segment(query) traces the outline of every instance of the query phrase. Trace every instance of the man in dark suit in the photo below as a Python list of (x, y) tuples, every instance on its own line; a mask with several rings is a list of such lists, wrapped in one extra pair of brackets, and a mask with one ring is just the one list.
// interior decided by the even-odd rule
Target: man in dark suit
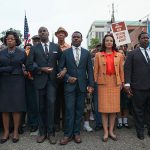
[(39, 135), (36, 142), (40, 143), (44, 142), (44, 141), (47, 137), (52, 145), (56, 143), (55, 133), (54, 118), (55, 107), (56, 93), (56, 86), (57, 68), (57, 64), (61, 54), (61, 51), (58, 45), (49, 41), (49, 34), (48, 29), (44, 27), (40, 27), (38, 31), (38, 34), (40, 38), (41, 42), (31, 48), (30, 53), (27, 60), (27, 68), (28, 70), (33, 72), (35, 89), (36, 89), (37, 93), (38, 104), (39, 130)]
[(92, 63), (90, 53), (89, 51), (85, 49), (80, 46), (82, 41), (82, 34), (77, 31), (73, 33), (72, 38), (72, 47), (64, 51), (61, 58), (59, 65), (60, 72), (63, 68), (67, 68), (67, 73), (66, 73), (64, 78), (65, 84), (64, 82), (65, 100), (65, 126), (64, 137), (60, 142), (61, 145), (65, 145), (71, 140), (73, 136), (76, 143), (81, 143), (80, 130), (80, 126), (82, 118), (84, 108), (84, 104), (86, 95), (87, 88), (90, 93), (92, 93), (94, 84)]
[(136, 127), (137, 137), (142, 140), (144, 139), (144, 117), (146, 120), (148, 130), (148, 134), (150, 137), (150, 49), (148, 48), (149, 42), (149, 37), (147, 33), (146, 32), (142, 32), (139, 36), (138, 39), (140, 44), (140, 48), (138, 48), (128, 53), (128, 55), (125, 64), (125, 87), (127, 94), (133, 98), (132, 103), (133, 103), (133, 107), (135, 122)]

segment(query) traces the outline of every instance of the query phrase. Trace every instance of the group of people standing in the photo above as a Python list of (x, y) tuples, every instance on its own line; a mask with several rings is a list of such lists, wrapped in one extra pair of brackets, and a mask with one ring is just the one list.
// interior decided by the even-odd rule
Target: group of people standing
[[(4, 143), (10, 138), (9, 129), (9, 118), (11, 112), (14, 123), (14, 128), (12, 136), (12, 141), (15, 143), (19, 141), (19, 135), (18, 130), (20, 125), (22, 112), (28, 112), (30, 122), (38, 120), (32, 124), (33, 129), (38, 127), (39, 131), (36, 142), (41, 143), (48, 139), (51, 144), (56, 144), (57, 141), (55, 132), (60, 126), (60, 112), (62, 116), (64, 131), (64, 136), (60, 141), (60, 145), (65, 145), (73, 140), (77, 143), (81, 143), (82, 141), (80, 133), (80, 128), (84, 110), (87, 92), (91, 94), (96, 93), (98, 95), (95, 108), (98, 111), (94, 114), (102, 118), (102, 122), (104, 133), (102, 140), (103, 142), (107, 142), (109, 137), (116, 142), (118, 139), (114, 129), (116, 117), (116, 114), (120, 112), (120, 92), (123, 87), (128, 96), (132, 98), (134, 116), (135, 120), (137, 136), (140, 140), (144, 139), (144, 123), (147, 123), (149, 137), (150, 135), (150, 111), (149, 107), (150, 103), (150, 81), (148, 78), (150, 75), (150, 51), (148, 47), (149, 43), (149, 38), (147, 33), (143, 32), (137, 37), (141, 46), (128, 54), (126, 59), (124, 62), (124, 56), (119, 52), (112, 34), (105, 35), (102, 43), (101, 50), (95, 54), (94, 63), (92, 64), (91, 55), (89, 51), (81, 47), (82, 39), (82, 35), (79, 31), (75, 31), (72, 35), (71, 46), (65, 43), (64, 39), (68, 34), (64, 28), (60, 27), (55, 34), (58, 39), (58, 44), (49, 41), (49, 33), (47, 27), (40, 27), (38, 31), (38, 39), (40, 40), (28, 49), (26, 44), (25, 52), (17, 47), (20, 43), (18, 35), (14, 32), (8, 31), (4, 39), (4, 43), (8, 46), (0, 52), (0, 112), (2, 113), (3, 127), (3, 135), (0, 141), (0, 143)], [(35, 109), (35, 114), (33, 110), (29, 111), (31, 104)], [(30, 95), (29, 88), (31, 88), (32, 94)], [(33, 103), (32, 99), (36, 100)]]

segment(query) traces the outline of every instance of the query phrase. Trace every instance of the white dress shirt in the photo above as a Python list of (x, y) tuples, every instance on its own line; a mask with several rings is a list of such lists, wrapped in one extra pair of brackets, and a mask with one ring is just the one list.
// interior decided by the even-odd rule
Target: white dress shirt
[[(74, 58), (76, 62), (76, 47), (74, 46), (72, 46)], [(79, 51), (79, 58), (80, 58), (81, 54), (81, 46), (78, 47)], [(79, 60), (80, 60), (80, 59), (79, 59)]]
[(45, 44), (47, 44), (48, 51), (49, 53), (49, 50), (50, 42), (46, 43), (41, 42), (42, 46), (44, 50), (45, 53)]

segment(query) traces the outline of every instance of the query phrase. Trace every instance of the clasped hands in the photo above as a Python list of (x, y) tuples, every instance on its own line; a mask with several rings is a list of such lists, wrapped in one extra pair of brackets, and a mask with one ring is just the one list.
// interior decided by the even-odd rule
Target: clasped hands
[(48, 74), (52, 72), (53, 70), (53, 68), (51, 67), (42, 67), (39, 69), (43, 72), (44, 72)]

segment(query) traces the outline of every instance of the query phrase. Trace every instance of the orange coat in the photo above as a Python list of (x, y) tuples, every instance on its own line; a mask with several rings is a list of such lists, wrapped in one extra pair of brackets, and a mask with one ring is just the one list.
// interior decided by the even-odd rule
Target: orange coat
[[(96, 83), (99, 84), (106, 84), (106, 62), (105, 55), (100, 52), (96, 53), (94, 65), (94, 78)], [(123, 70), (124, 62), (123, 55), (121, 53), (117, 52), (116, 52), (114, 57), (114, 61), (115, 69), (117, 85), (122, 85), (120, 84), (124, 83), (124, 68)]]

